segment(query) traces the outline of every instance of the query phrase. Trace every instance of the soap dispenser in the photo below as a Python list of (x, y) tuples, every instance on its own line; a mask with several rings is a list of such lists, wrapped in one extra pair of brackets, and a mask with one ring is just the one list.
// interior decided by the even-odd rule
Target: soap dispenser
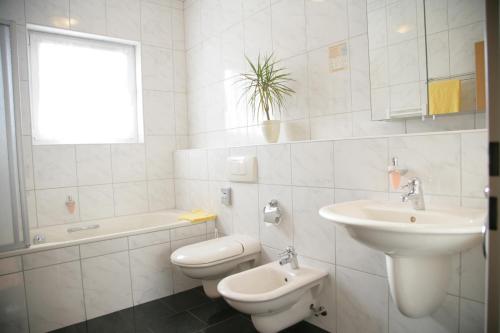
[(397, 157), (393, 157), (392, 160), (392, 165), (389, 166), (388, 169), (389, 176), (392, 189), (396, 190), (400, 188), (401, 178), (402, 175), (406, 174), (407, 170), (399, 168), (398, 164), (398, 160)]
[(75, 213), (76, 203), (73, 199), (71, 195), (67, 196), (67, 201), (65, 203), (67, 209), (70, 214), (74, 214)]

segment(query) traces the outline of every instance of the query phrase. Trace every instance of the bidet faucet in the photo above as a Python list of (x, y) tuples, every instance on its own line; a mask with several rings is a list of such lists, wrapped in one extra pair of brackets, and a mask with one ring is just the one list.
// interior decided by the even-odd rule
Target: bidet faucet
[(425, 210), (425, 204), (423, 194), (422, 181), (418, 178), (411, 178), (407, 184), (401, 187), (401, 189), (408, 189), (408, 192), (406, 194), (402, 194), (401, 199), (402, 197), (402, 202), (406, 202), (410, 201), (412, 203), (412, 207), (416, 210)]
[(285, 250), (285, 251), (280, 254), (279, 264), (283, 266), (284, 265), (288, 263), (291, 265), (292, 269), (298, 269), (299, 267), (298, 263), (297, 254), (293, 246), (288, 246)]

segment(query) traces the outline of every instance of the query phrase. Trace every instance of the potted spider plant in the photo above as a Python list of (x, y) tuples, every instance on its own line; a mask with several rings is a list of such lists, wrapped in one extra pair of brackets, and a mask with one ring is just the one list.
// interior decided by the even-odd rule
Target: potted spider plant
[(263, 135), (268, 143), (274, 143), (278, 141), (280, 133), (280, 120), (275, 118), (284, 110), (285, 98), (296, 92), (287, 85), (293, 80), (285, 68), (279, 66), (279, 61), (275, 60), (273, 54), (262, 57), (259, 55), (255, 64), (247, 57), (245, 57), (250, 67), (250, 72), (240, 74), (239, 82), (243, 83), (243, 89), (242, 98), (246, 97), (254, 119), (258, 120), (260, 115), (264, 116), (261, 126)]

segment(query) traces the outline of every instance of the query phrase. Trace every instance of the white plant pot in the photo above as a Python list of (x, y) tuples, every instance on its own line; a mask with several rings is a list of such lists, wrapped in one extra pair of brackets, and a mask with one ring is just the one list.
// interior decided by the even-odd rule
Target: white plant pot
[(280, 135), (280, 120), (264, 120), (261, 125), (262, 132), (265, 139), (268, 143), (277, 143)]

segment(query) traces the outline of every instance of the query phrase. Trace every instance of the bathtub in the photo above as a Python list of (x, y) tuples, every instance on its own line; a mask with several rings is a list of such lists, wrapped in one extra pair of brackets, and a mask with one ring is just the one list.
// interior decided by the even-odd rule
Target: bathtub
[[(82, 222), (30, 230), (31, 239), (38, 235), (46, 241), (26, 248), (0, 254), (0, 313), (10, 313), (9, 318), (15, 321), (16, 327), (29, 327), (31, 333), (42, 333), (78, 323), (157, 299), (200, 285), (199, 281), (184, 276), (170, 261), (170, 254), (180, 247), (213, 238), (215, 231), (215, 222), (194, 223), (176, 218), (184, 211), (170, 210), (151, 213)], [(18, 332), (28, 332), (19, 328)]]
[[(178, 216), (186, 212), (179, 210), (166, 210), (156, 212), (95, 220), (33, 229), (30, 230), (30, 240), (31, 244), (28, 248), (0, 253), (0, 258), (2, 258), (63, 247), (88, 243), (152, 232), (196, 225), (186, 220), (178, 220)], [(35, 238), (42, 239), (37, 244)]]

